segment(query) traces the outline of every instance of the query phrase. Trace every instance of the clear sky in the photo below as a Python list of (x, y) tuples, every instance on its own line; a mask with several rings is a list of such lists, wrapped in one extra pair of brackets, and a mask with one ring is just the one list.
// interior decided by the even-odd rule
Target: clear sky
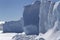
[[(0, 0), (0, 20), (5, 21), (10, 21), (15, 20), (13, 21), (18, 20), (22, 17), (23, 14), (24, 6), (30, 4), (34, 2), (36, 0)], [(56, 1), (58, 0), (53, 0)]]
[(5, 21), (10, 21), (15, 20), (13, 21), (18, 20), (22, 17), (23, 14), (24, 6), (30, 4), (36, 0), (0, 0), (0, 20)]

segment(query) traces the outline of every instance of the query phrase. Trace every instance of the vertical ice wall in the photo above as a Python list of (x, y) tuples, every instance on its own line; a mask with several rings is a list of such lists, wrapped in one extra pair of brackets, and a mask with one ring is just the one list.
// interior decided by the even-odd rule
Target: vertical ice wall
[(51, 2), (52, 1), (42, 0), (40, 7), (40, 11), (39, 18), (39, 32), (41, 33), (45, 33), (46, 32), (45, 28), (49, 26), (47, 26), (48, 18), (48, 14)]
[(54, 22), (53, 18), (54, 20), (53, 15), (53, 9), (55, 2), (51, 2), (48, 15), (48, 25), (47, 23), (48, 27), (46, 27), (46, 31), (47, 30), (53, 27), (54, 23)]
[[(52, 26), (52, 28), (44, 34), (44, 36), (47, 36), (47, 38), (46, 38), (47, 40), (57, 40), (57, 39), (59, 40), (58, 38), (60, 37), (60, 1), (53, 4), (55, 6), (53, 7), (52, 14), (50, 13), (48, 18), (49, 18), (49, 21), (50, 23), (49, 24), (50, 24), (50, 26)], [(50, 19), (50, 17), (52, 18)], [(55, 5), (54, 4), (55, 4)], [(53, 24), (53, 25), (52, 25)], [(48, 35), (47, 35), (48, 34)], [(48, 37), (49, 36), (49, 37)]]
[[(47, 24), (48, 26), (46, 26), (47, 29), (50, 29), (44, 34), (37, 37), (37, 39), (40, 39), (41, 38), (45, 39), (45, 40), (57, 40), (58, 39), (59, 40), (58, 38), (60, 38), (60, 1), (59, 2), (53, 3), (52, 1), (50, 5), (50, 8), (49, 8), (49, 13), (48, 13), (48, 24)], [(49, 28), (48, 28), (49, 27)], [(51, 29), (50, 28), (51, 28)]]
[[(51, 23), (50, 26), (52, 26), (52, 28), (43, 35), (47, 36), (47, 38), (46, 38), (47, 40), (57, 40), (57, 39), (59, 40), (60, 38), (59, 37), (60, 37), (60, 1), (59, 2), (53, 3), (52, 7), (53, 7), (52, 14), (50, 13), (52, 15), (48, 15), (51, 16), (49, 18), (51, 17), (51, 19), (49, 21)], [(48, 36), (50, 36), (48, 37)], [(55, 5), (54, 5), (55, 4)], [(53, 6), (54, 6), (54, 7)], [(47, 34), (48, 34), (48, 35)], [(59, 38), (59, 39), (58, 38)]]
[(24, 31), (27, 32), (25, 33), (30, 35), (35, 34), (39, 34), (39, 15), (40, 5), (40, 1), (37, 1), (33, 4), (25, 6), (24, 13), (23, 12), (24, 24)]
[(5, 22), (5, 24), (3, 24), (3, 33), (22, 33), (23, 31), (23, 24), (22, 26), (23, 19), (16, 21)]
[(57, 28), (57, 30), (60, 30), (60, 1), (58, 2), (56, 2), (54, 6), (53, 13), (54, 20), (58, 19), (59, 21)]

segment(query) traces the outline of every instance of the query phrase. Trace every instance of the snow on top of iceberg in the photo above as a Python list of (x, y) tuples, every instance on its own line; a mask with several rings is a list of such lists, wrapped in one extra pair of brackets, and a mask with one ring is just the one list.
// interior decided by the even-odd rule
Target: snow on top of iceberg
[(0, 21), (0, 24), (4, 24), (6, 22), (4, 21)]

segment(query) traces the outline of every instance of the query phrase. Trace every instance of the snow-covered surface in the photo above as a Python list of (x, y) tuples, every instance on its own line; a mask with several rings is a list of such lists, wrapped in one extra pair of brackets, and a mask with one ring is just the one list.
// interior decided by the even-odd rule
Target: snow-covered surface
[(2, 31), (0, 31), (0, 40), (12, 40), (12, 37), (16, 35), (16, 33), (2, 33)]
[(0, 24), (4, 24), (5, 22), (4, 21), (0, 21)]
[(16, 35), (11, 39), (14, 40), (36, 40), (34, 39), (38, 36), (36, 35), (30, 35), (22, 34), (18, 34)]

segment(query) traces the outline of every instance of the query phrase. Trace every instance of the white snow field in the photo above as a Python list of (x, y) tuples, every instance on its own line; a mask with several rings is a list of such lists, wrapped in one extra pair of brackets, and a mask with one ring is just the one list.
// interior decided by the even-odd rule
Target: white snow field
[(3, 31), (0, 31), (0, 36), (0, 40), (12, 40), (12, 37), (16, 35), (16, 33), (1, 33)]

